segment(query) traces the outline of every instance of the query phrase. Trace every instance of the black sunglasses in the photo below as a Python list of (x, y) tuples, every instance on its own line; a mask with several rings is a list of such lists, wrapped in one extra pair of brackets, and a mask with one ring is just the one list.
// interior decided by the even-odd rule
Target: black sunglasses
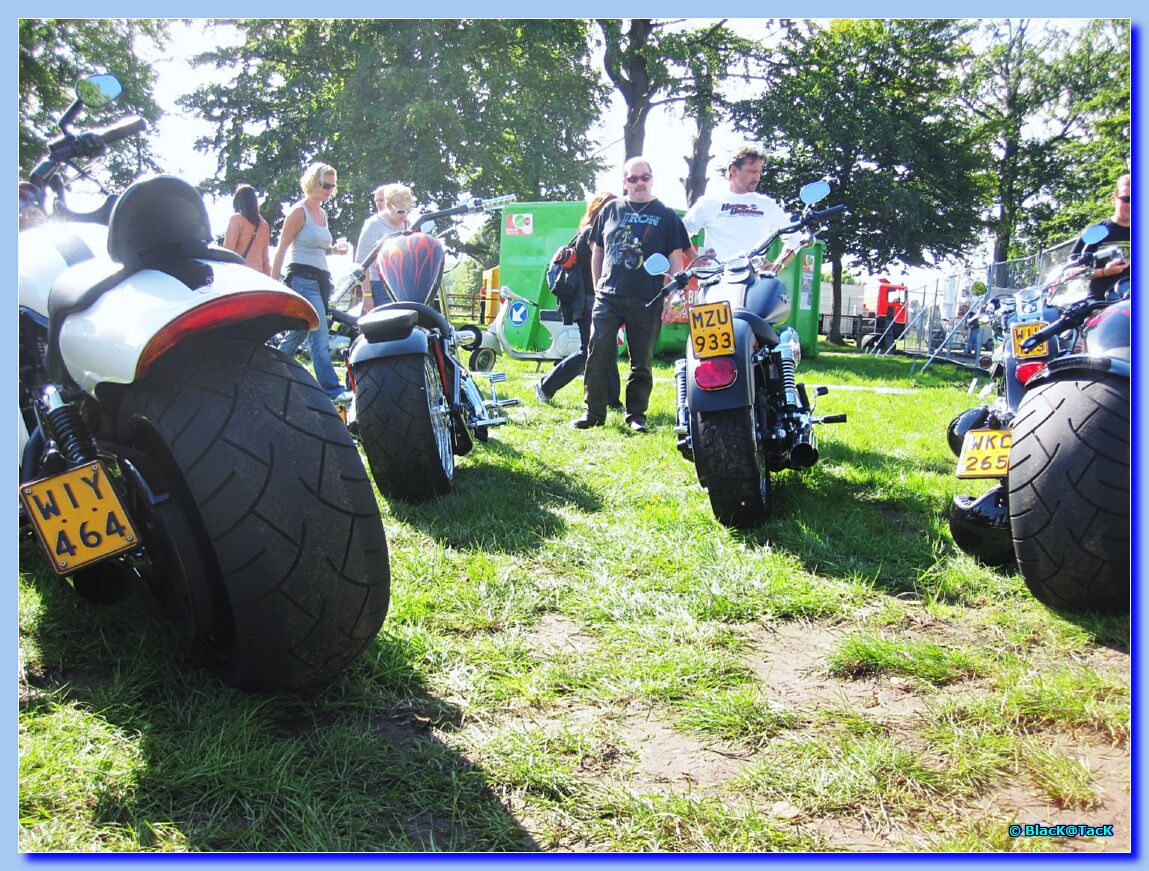
[(626, 176), (625, 180), (629, 183), (633, 184), (639, 182), (639, 181), (648, 182), (652, 179), (652, 175), (648, 173), (645, 173), (641, 175), (632, 175)]
[(1117, 198), (1122, 202), (1127, 204), (1131, 202), (1131, 195), (1118, 195)]
[(331, 190), (335, 189), (337, 185), (334, 183), (329, 183), (321, 182), (320, 187), (325, 190)]

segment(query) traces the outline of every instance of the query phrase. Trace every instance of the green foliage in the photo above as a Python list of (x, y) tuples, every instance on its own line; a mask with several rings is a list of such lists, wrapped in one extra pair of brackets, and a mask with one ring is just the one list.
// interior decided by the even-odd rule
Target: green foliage
[(217, 127), (214, 135), (198, 142), (196, 147), (219, 152), (219, 173), (210, 188), (227, 193), (241, 180), (268, 192), (269, 219), (276, 223), (280, 205), (299, 199), (298, 177), (309, 162), (324, 161), (339, 171), (340, 187), (330, 206), (336, 231), (351, 236), (371, 210), (370, 190), (382, 183), (398, 179), (412, 186), (420, 206), (452, 204), (462, 192), (482, 196), (511, 193), (530, 200), (584, 196), (599, 166), (589, 155), (588, 130), (596, 118), (602, 92), (588, 55), (586, 23), (578, 20), (274, 19), (237, 21), (244, 43), (204, 54), (197, 61), (236, 69), (232, 81), (202, 88), (181, 101)]
[(955, 21), (895, 20), (835, 20), (827, 27), (793, 24), (764, 73), (766, 79), (761, 96), (740, 102), (735, 109), (736, 126), (766, 144), (768, 151), (761, 188), (793, 199), (802, 183), (829, 173), (835, 179), (836, 201), (846, 202), (848, 214), (833, 221), (821, 238), (827, 241), (830, 258), (840, 265), (841, 257), (850, 256), (872, 272), (880, 272), (897, 261), (915, 265), (965, 253), (977, 237), (987, 192), (982, 182), (983, 150), (956, 107), (957, 65), (969, 50), (963, 37), (968, 26)]
[(987, 47), (968, 60), (961, 95), (972, 114), (978, 134), (991, 144), (995, 210), (990, 226), (995, 238), (994, 260), (1001, 261), (1077, 234), (1086, 222), (1104, 217), (1110, 210), (1108, 197), (1116, 177), (1128, 167), (1130, 108), (1130, 41), (1128, 21), (1100, 20), (1072, 33), (1051, 24), (1022, 19), (981, 21), (977, 36)]
[[(84, 75), (100, 72), (116, 72), (124, 88), (122, 95), (105, 110), (84, 112), (82, 130), (134, 112), (153, 123), (161, 114), (152, 94), (156, 74), (139, 54), (140, 41), (149, 40), (162, 47), (167, 40), (167, 23), (160, 19), (19, 19), (19, 163), (21, 172), (27, 172), (44, 152), (46, 143), (60, 134), (57, 121), (74, 98), (74, 83)], [(142, 168), (155, 168), (145, 138), (136, 138), (112, 147), (107, 165), (114, 184), (124, 184)]]

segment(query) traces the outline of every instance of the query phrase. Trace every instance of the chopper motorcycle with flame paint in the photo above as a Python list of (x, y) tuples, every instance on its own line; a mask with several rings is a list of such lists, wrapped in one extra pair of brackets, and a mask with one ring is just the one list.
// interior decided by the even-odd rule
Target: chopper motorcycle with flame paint
[(324, 684), (378, 634), (389, 602), (389, 561), (378, 505), (354, 443), (330, 401), (303, 367), (263, 344), (280, 329), (314, 326), (318, 315), (302, 297), (245, 265), (240, 256), (212, 245), (207, 210), (194, 188), (177, 178), (161, 175), (137, 181), (90, 213), (69, 210), (65, 193), (116, 142), (145, 130), (144, 121), (129, 117), (101, 130), (77, 133), (70, 126), (82, 109), (108, 105), (122, 89), (114, 75), (102, 74), (83, 78), (48, 150), (20, 188), (22, 230), (18, 242), (19, 350), (19, 470), (22, 529), (38, 542), (50, 567), (84, 597), (101, 603), (122, 600), (140, 582), (146, 584), (176, 627), (223, 682), (249, 691), (292, 690)]
[(337, 321), (357, 333), (347, 357), (354, 400), (347, 419), (361, 441), (378, 488), (386, 496), (417, 503), (451, 492), (455, 469), (454, 456), (469, 453), (475, 441), (487, 441), (490, 428), (508, 422), (500, 410), (521, 400), (496, 396), (494, 385), (506, 379), (505, 372), (490, 372), (491, 396), (487, 400), (458, 354), (479, 348), (482, 333), (475, 327), (454, 328), (446, 314), (448, 307), (441, 287), (445, 258), (443, 245), (432, 232), (438, 219), (485, 213), (515, 199), (513, 195), (484, 199), (476, 197), (457, 206), (421, 216), (420, 230), (387, 237), (366, 254), (343, 282), (343, 288), (359, 282), (372, 262), (377, 264), (389, 298), (358, 319), (332, 310)]

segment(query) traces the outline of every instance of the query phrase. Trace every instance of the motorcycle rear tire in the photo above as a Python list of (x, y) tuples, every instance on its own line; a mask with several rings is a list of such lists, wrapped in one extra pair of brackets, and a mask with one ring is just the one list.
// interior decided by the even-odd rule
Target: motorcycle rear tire
[(376, 637), (388, 609), (390, 576), (387, 546), (376, 498), (353, 441), (329, 400), (306, 369), (276, 350), (247, 341), (214, 338), (178, 346), (155, 363), (145, 379), (124, 388), (113, 437), (143, 459), (137, 468), (136, 502), (152, 490), (168, 496), (145, 513), (144, 539), (156, 570), (150, 580), (158, 598), (212, 669), (228, 685), (251, 691), (296, 690), (326, 684)]
[(420, 354), (378, 358), (358, 364), (355, 368), (356, 399), (355, 404), (360, 436), (376, 485), (385, 496), (412, 503), (419, 503), (451, 491), (455, 467), (450, 408), (430, 356)]
[(1014, 422), (1008, 481), (1011, 530), (1019, 568), (1033, 596), (1047, 605), (1068, 612), (1128, 613), (1130, 586), (1130, 382), (1119, 377), (1064, 378), (1035, 386), (1022, 397)]
[(695, 418), (694, 459), (699, 480), (705, 483), (712, 509), (719, 522), (726, 526), (743, 529), (755, 527), (764, 521), (769, 513), (769, 474), (760, 461), (750, 407), (698, 413)]

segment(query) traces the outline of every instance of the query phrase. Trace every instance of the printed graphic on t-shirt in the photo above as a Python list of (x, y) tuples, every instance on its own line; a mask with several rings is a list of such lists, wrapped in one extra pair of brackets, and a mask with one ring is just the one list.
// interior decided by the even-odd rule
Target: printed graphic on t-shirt
[[(629, 224), (625, 220), (607, 236), (606, 245), (609, 259), (629, 270), (636, 270), (640, 268), (644, 259), (640, 240), (636, 237)], [(631, 214), (627, 217), (642, 217)]]
[(763, 217), (765, 213), (757, 204), (729, 203), (723, 203), (721, 207), (721, 211), (732, 216)]

